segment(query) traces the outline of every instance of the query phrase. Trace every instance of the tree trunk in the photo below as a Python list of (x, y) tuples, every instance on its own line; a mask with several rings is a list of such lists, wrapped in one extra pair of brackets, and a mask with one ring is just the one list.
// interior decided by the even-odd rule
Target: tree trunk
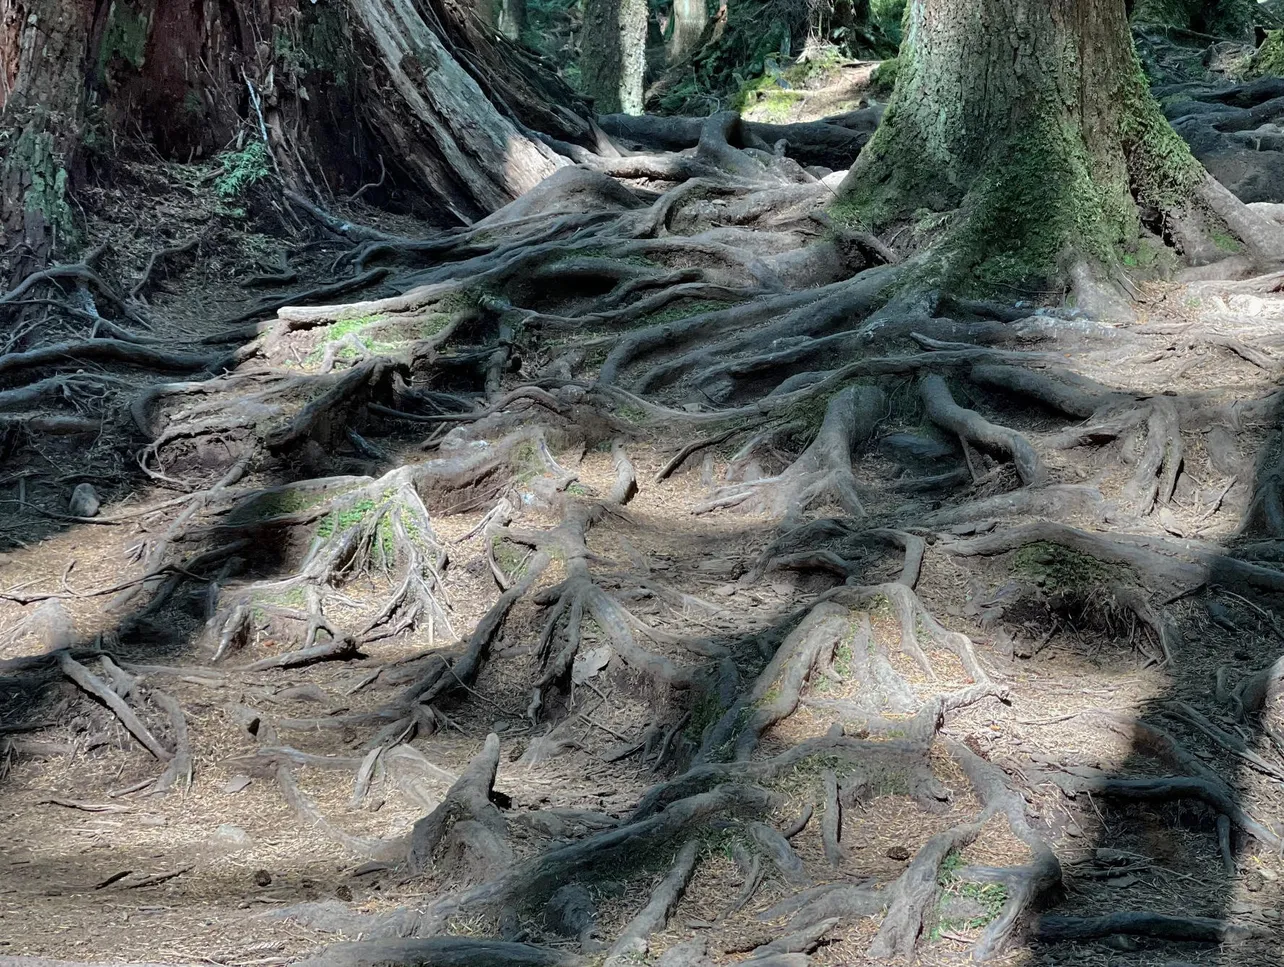
[(526, 0), (499, 0), (497, 14), (497, 28), (503, 36), (512, 41), (518, 41), (526, 22)]
[[(382, 179), (381, 173), (439, 218), (468, 223), (508, 203), (564, 163), (530, 128), (564, 141), (591, 143), (590, 127), (570, 90), (529, 56), (444, 0), (350, 0), (317, 4), (280, 0), (0, 0), (0, 253), (0, 274), (18, 278), (46, 262), (75, 237), (70, 196), (87, 162), (109, 167), (117, 151), (94, 156), (94, 144), (135, 143), (140, 136), (164, 156), (180, 161), (211, 156), (234, 141), (266, 140), (273, 169), (290, 187), (322, 197)], [(86, 103), (96, 105), (90, 140), (85, 131)]]
[(673, 28), (667, 43), (666, 59), (669, 64), (678, 63), (684, 58), (698, 45), (708, 20), (706, 0), (674, 0), (672, 12)]
[(872, 228), (882, 228), (922, 210), (957, 213), (944, 221), (914, 219), (920, 242), (933, 245), (939, 281), (984, 287), (1041, 286), (1061, 278), (1076, 261), (1111, 262), (1138, 242), (1141, 214), (1156, 214), (1183, 203), (1201, 183), (1203, 172), (1160, 113), (1136, 61), (1122, 0), (911, 0), (896, 87), (882, 125), (842, 185), (848, 213)]
[(351, 0), (354, 34), (371, 55), (371, 67), (362, 78), (367, 123), (390, 151), (390, 160), (400, 166), (416, 184), (431, 188), (439, 206), (465, 224), (506, 204), (538, 183), (565, 162), (542, 144), (526, 136), (510, 119), (497, 111), (485, 92), (444, 46), (441, 39), (420, 14), (413, 0)]
[(37, 0), (29, 5), (13, 0), (0, 0), (0, 137), (4, 156), (0, 164), (0, 241), (9, 277), (21, 276), (71, 241), (74, 230), (67, 186), (81, 162), (80, 139), (84, 118), (84, 77), (89, 36), (95, 16), (94, 0)]
[(593, 100), (595, 110), (600, 114), (621, 113), (642, 114), (647, 20), (647, 0), (587, 0), (581, 43), (581, 73), (585, 90)]

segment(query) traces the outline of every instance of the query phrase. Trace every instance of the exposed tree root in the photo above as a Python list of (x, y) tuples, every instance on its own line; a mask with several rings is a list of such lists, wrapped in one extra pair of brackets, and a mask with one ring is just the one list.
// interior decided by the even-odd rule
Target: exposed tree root
[[(1254, 939), (1256, 931), (1220, 920), (1138, 912), (1091, 918), (1046, 915), (1063, 881), (1059, 849), (1019, 742), (991, 761), (986, 746), (1032, 677), (1010, 671), (1058, 637), (1073, 599), (1125, 616), (1123, 638), (1156, 641), (1153, 662), (1179, 668), (1190, 637), (1186, 599), (1217, 586), (1256, 596), (1284, 591), (1274, 539), (1284, 533), (1279, 459), (1250, 483), (1233, 431), (1274, 418), (1274, 395), (1234, 405), (1212, 390), (1165, 396), (1151, 367), (1181, 367), (1204, 351), (1267, 380), (1280, 366), (1245, 327), (1211, 335), (1098, 325), (1063, 310), (1029, 311), (916, 290), (892, 243), (835, 225), (820, 176), (799, 166), (868, 137), (863, 119), (778, 132), (723, 113), (692, 123), (611, 120), (654, 153), (600, 155), (555, 139), (540, 143), (577, 158), (511, 205), (464, 228), (415, 240), (352, 224), (292, 197), (354, 273), (259, 302), (197, 347), (165, 341), (87, 264), (57, 268), (0, 299), (6, 312), (40, 286), (68, 279), (103, 295), (118, 321), (72, 304), (63, 318), (90, 334), (17, 332), (0, 355), (0, 410), (58, 404), (104, 428), (117, 407), (147, 440), (137, 462), (148, 481), (179, 493), (93, 519), (140, 527), (136, 576), (96, 591), (9, 588), (6, 603), (49, 606), (9, 629), (55, 648), (50, 656), (0, 666), (5, 675), (70, 678), (166, 766), (151, 790), (189, 789), (199, 759), (181, 696), (139, 681), (149, 675), (238, 689), (226, 712), (257, 744), (223, 763), (274, 786), (314, 837), (436, 888), (413, 905), (371, 914), (334, 904), (291, 908), (286, 916), (360, 938), (302, 962), (320, 966), (628, 963), (650, 955), (711, 863), (729, 859), (735, 881), (710, 909), (710, 938), (741, 914), (789, 924), (720, 949), (703, 937), (670, 946), (657, 965), (703, 967), (744, 953), (758, 967), (799, 967), (855, 919), (878, 918), (869, 958), (914, 958), (946, 928), (950, 906), (969, 890), (992, 900), (966, 938), (973, 960), (1000, 958), (1018, 944), (1132, 935), (1203, 943)], [(1077, 726), (1109, 730), (1171, 773), (1163, 778), (1055, 765), (1057, 807), (1107, 800), (1193, 804), (1212, 815), (1224, 870), (1236, 870), (1235, 837), (1278, 850), (1281, 839), (1214, 764), (1217, 755), (1278, 783), (1284, 770), (1200, 700), (1162, 705), (1188, 734), (1105, 711), (1072, 713)], [(103, 647), (77, 648), (66, 601), (113, 594), (123, 640), (166, 616), (199, 615), (211, 669), (116, 662)], [(378, 808), (384, 788), (414, 802), (417, 822), (386, 837), (354, 835), (331, 822), (295, 778), (305, 768), (351, 775), (351, 807)], [(695, 562), (633, 543), (663, 499), (700, 514), (733, 508), (768, 520), (702, 521), (726, 548)], [(553, 792), (599, 762), (652, 782), (631, 805), (522, 801), (498, 791), (526, 776)], [(891, 795), (932, 825), (866, 877), (860, 833)], [(1284, 675), (1278, 663), (1221, 684), (1220, 701), (1244, 725), (1268, 716)], [(474, 759), (457, 776), (409, 744), (448, 728), (473, 738)], [(1274, 237), (1211, 188), (1202, 197), (1262, 257)], [(962, 858), (996, 829), (1017, 852), (1007, 865), (979, 865)], [(1203, 538), (1232, 511), (1259, 543), (1233, 551)], [(604, 932), (595, 887), (623, 883), (616, 931)], [(348, 705), (290, 717), (287, 702), (342, 693)], [(204, 375), (135, 389), (138, 368)], [(308, 732), (346, 743), (336, 756), (308, 750)], [(315, 664), (361, 661), (339, 685)], [(154, 255), (133, 291), (139, 293), (178, 246)], [(739, 610), (767, 603), (753, 635)], [(497, 939), (448, 936), (462, 922)], [(115, 365), (126, 375), (60, 370)]]

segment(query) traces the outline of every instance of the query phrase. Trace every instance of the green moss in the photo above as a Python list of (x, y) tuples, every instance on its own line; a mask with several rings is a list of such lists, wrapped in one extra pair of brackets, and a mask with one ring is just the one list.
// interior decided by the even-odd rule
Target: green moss
[(240, 523), (250, 521), (267, 519), (299, 513), (318, 503), (327, 495), (294, 489), (285, 489), (263, 495), (239, 507), (229, 516), (229, 520)]
[(6, 184), (25, 185), (24, 211), (38, 214), (50, 231), (53, 251), (72, 249), (77, 239), (73, 214), (68, 197), (68, 174), (54, 137), (45, 127), (51, 119), (42, 109), (37, 110), (11, 143), (0, 142), (0, 163)]
[(1284, 28), (1268, 31), (1265, 39), (1254, 56), (1250, 65), (1248, 73), (1250, 77), (1274, 76), (1284, 77)]
[(1127, 567), (1107, 563), (1058, 544), (1047, 542), (1036, 542), (1022, 547), (1016, 552), (1012, 569), (1013, 573), (1029, 579), (1051, 591), (1064, 591), (1084, 593), (1100, 588), (1117, 586), (1127, 582), (1132, 573)]
[(1167, 121), (1149, 90), (1149, 86), (1139, 61), (1134, 58), (1132, 73), (1125, 80), (1117, 97), (1125, 104), (1121, 114), (1121, 135), (1133, 193), (1140, 205), (1161, 209), (1177, 207), (1186, 202), (1204, 174), (1204, 169), (1194, 158), (1186, 144)]
[(1050, 291), (1080, 257), (1112, 265), (1122, 253), (1135, 251), (1141, 228), (1139, 207), (1167, 210), (1187, 201), (1203, 170), (1164, 118), (1135, 59), (1110, 101), (1118, 105), (1117, 150), (1108, 135), (1096, 136), (1090, 148), (1080, 120), (1049, 93), (1043, 103), (1033, 102), (1017, 130), (999, 146), (977, 146), (977, 159), (969, 165), (952, 154), (958, 149), (951, 131), (958, 118), (902, 118), (902, 101), (914, 87), (915, 65), (903, 51), (898, 69), (901, 82), (880, 126), (864, 150), (853, 190), (830, 211), (834, 221), (877, 232), (911, 220), (908, 206), (948, 215), (928, 224), (915, 216), (915, 239), (935, 252), (905, 275), (904, 285), (942, 286), (971, 292)]
[(715, 693), (711, 691), (706, 691), (701, 694), (691, 710), (691, 717), (684, 731), (684, 736), (690, 741), (697, 744), (701, 742), (706, 731), (718, 721), (724, 713), (725, 709)]
[(1227, 233), (1215, 231), (1210, 234), (1216, 247), (1220, 250), (1229, 253), (1240, 253), (1243, 249), (1242, 244), (1233, 236)]
[(836, 70), (843, 62), (836, 48), (823, 48), (818, 55), (801, 60), (782, 70), (775, 69), (774, 63), (768, 61), (763, 75), (744, 83), (732, 98), (731, 108), (741, 112), (752, 112), (764, 121), (776, 123), (786, 120), (792, 108), (805, 98), (804, 88)]
[(879, 64), (872, 73), (870, 77), (870, 91), (883, 97), (891, 94), (895, 87), (900, 68), (900, 58), (892, 58)]
[(523, 441), (514, 447), (510, 459), (510, 465), (513, 469), (516, 481), (522, 484), (528, 483), (543, 473), (545, 468), (537, 447), (533, 442)]
[(512, 579), (519, 579), (525, 575), (527, 566), (527, 558), (513, 545), (498, 535), (492, 537), (492, 547), (495, 560), (502, 571)]
[(661, 309), (647, 315), (641, 322), (646, 325), (660, 325), (678, 321), (699, 315), (721, 311), (731, 307), (736, 303), (724, 301), (710, 300), (680, 299)]
[(145, 64), (145, 52), (150, 30), (150, 22), (148, 17), (133, 10), (127, 3), (116, 0), (111, 5), (98, 51), (97, 76), (100, 83), (107, 80), (107, 67), (114, 58), (118, 58), (137, 71)]

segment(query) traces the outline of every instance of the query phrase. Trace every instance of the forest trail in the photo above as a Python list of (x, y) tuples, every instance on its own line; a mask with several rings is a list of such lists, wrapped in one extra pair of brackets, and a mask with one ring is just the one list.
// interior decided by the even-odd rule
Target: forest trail
[[(0, 956), (265, 966), (305, 959), (335, 942), (395, 935), (505, 937), (504, 949), (470, 948), (469, 963), (578, 963), (647, 949), (664, 963), (869, 964), (907, 953), (941, 964), (979, 945), (1007, 963), (1277, 964), (1284, 733), (1276, 706), (1284, 628), (1252, 595), (1279, 591), (1283, 277), (1136, 284), (1136, 318), (1094, 321), (1071, 309), (888, 296), (896, 270), (878, 243), (815, 218), (831, 198), (785, 158), (731, 143), (713, 122), (694, 155), (641, 155), (627, 184), (574, 168), (470, 230), (437, 235), (356, 207), (333, 218), (296, 208), (293, 239), (243, 232), (238, 216), (209, 208), (208, 173), (176, 167), (138, 191), (97, 198), (90, 227), (114, 249), (42, 295), (76, 305), (45, 360), (0, 362), (5, 406), (0, 601)], [(168, 255), (135, 299), (109, 300), (141, 279), (151, 253), (193, 238), (200, 247)], [(90, 481), (104, 504), (92, 520), (67, 519), (69, 492)], [(391, 949), (331, 949), (329, 964), (395, 958)], [(1123, 927), (1101, 919), (1122, 909), (1172, 917)], [(1237, 941), (1216, 947), (1173, 940), (1180, 933)], [(638, 921), (650, 897), (670, 915)]]

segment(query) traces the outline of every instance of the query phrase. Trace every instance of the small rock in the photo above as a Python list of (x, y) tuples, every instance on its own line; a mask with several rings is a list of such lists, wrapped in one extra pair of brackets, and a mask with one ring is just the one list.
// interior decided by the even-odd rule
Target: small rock
[(1065, 828), (1066, 834), (1077, 839), (1083, 837), (1084, 833), (1083, 829), (1077, 823), (1071, 822)]
[(1113, 877), (1109, 878), (1105, 881), (1108, 886), (1119, 888), (1126, 888), (1140, 881), (1138, 877), (1130, 875), (1125, 876)]
[(886, 856), (889, 858), (898, 861), (905, 861), (909, 859), (911, 855), (910, 851), (905, 847), (901, 845), (897, 845), (887, 849)]
[(81, 483), (74, 488), (69, 503), (69, 511), (73, 516), (82, 517), (94, 517), (99, 513), (100, 502), (95, 490), (89, 483)]
[(216, 830), (214, 838), (217, 843), (225, 848), (240, 849), (251, 846), (251, 839), (248, 834), (243, 828), (230, 824), (221, 824)]
[(729, 597), (735, 595), (737, 591), (736, 585), (732, 584), (724, 584), (714, 589), (713, 594), (724, 597)]
[(229, 794), (233, 794), (241, 791), (250, 785), (252, 781), (250, 777), (242, 774), (234, 776), (222, 787), (221, 791)]
[(0, 553), (0, 567), (5, 566), (12, 562), (12, 555)]
[(342, 901), (350, 901), (354, 898), (351, 889), (345, 885), (339, 885), (335, 890), (335, 896)]
[(256, 885), (260, 887), (265, 887), (271, 884), (273, 877), (266, 869), (258, 869), (253, 875), (253, 880)]
[(1254, 871), (1250, 871), (1243, 879), (1245, 889), (1250, 892), (1259, 892), (1264, 888), (1266, 883), (1265, 879), (1260, 872)]

